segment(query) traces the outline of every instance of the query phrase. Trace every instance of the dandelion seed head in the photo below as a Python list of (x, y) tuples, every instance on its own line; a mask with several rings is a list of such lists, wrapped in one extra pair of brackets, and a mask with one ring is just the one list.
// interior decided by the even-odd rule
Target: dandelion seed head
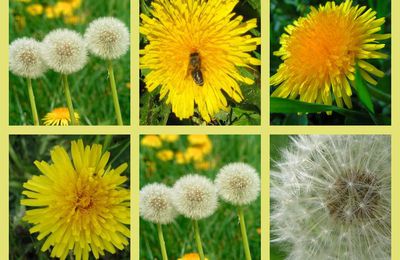
[[(293, 141), (276, 165), (278, 171), (271, 171), (271, 197), (272, 201), (271, 222), (271, 231), (275, 237), (274, 242), (283, 242), (289, 245), (289, 259), (390, 259), (391, 231), (391, 167), (390, 136), (351, 135), (345, 136), (319, 136), (307, 135), (299, 137), (293, 137)], [(297, 160), (297, 164), (286, 163), (287, 159), (291, 159), (295, 156), (301, 156), (302, 160)], [(300, 153), (309, 144), (311, 148), (307, 154)], [(319, 146), (315, 146), (315, 139), (318, 139)], [(366, 149), (371, 153), (365, 154)]]
[(174, 184), (173, 189), (173, 203), (177, 211), (181, 214), (188, 218), (197, 220), (205, 218), (210, 216), (214, 213), (217, 208), (218, 204), (218, 198), (216, 189), (213, 183), (206, 177), (194, 174), (190, 174), (182, 177)]
[(10, 45), (9, 50), (9, 63), (10, 71), (16, 75), (21, 77), (30, 78), (34, 79), (42, 76), (46, 71), (47, 67), (44, 63), (41, 55), (40, 50), (41, 43), (31, 38), (24, 38), (26, 37), (14, 40)]
[(258, 174), (255, 169), (251, 166), (247, 164), (243, 163), (230, 163), (221, 168), (215, 180), (215, 184), (217, 188), (218, 193), (222, 199), (234, 205), (244, 205), (249, 204), (257, 199), (259, 195), (260, 189), (260, 179)]
[(47, 34), (43, 41), (41, 51), (43, 58), (45, 62), (50, 68), (59, 73), (68, 75), (78, 71), (82, 69), (86, 65), (87, 61), (87, 54), (86, 45), (81, 35), (74, 31), (67, 29), (56, 29)]
[(353, 0), (345, 0), (338, 5), (331, 1), (317, 8), (311, 7), (310, 13), (287, 26), (280, 39), (281, 48), (273, 54), (282, 58), (282, 63), (279, 67), (277, 73), (271, 77), (271, 86), (277, 87), (271, 96), (294, 99), (299, 98), (302, 102), (321, 103), (331, 105), (334, 101), (340, 107), (346, 106), (352, 108), (351, 98), (352, 92), (351, 84), (355, 81), (355, 71), (358, 64), (361, 77), (375, 86), (377, 82), (371, 75), (382, 78), (385, 74), (366, 60), (373, 59), (385, 59), (389, 56), (381, 51), (386, 45), (380, 41), (390, 38), (390, 34), (379, 34), (380, 29), (385, 22), (385, 18), (376, 18), (377, 13), (371, 9), (358, 5), (353, 5)]
[(153, 183), (155, 184), (150, 184), (143, 187), (140, 192), (140, 201), (139, 205), (141, 217), (146, 220), (154, 223), (165, 224), (171, 223), (177, 215), (177, 212), (174, 207), (172, 201), (172, 189), (163, 184)]
[(103, 17), (97, 19), (90, 23), (84, 35), (85, 40), (87, 44), (89, 51), (100, 58), (110, 60), (119, 58), (127, 52), (129, 48), (130, 40), (129, 31), (126, 25), (121, 21), (113, 17)]

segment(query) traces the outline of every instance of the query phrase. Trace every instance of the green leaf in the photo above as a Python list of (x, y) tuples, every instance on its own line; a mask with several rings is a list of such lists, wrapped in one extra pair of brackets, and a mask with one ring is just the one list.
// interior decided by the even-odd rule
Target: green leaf
[(284, 98), (270, 97), (270, 113), (282, 113), (286, 114), (303, 113), (317, 113), (322, 112), (333, 111), (346, 116), (360, 116), (366, 117), (363, 113), (342, 108), (335, 106), (324, 105), (320, 104), (303, 102), (302, 101), (294, 100)]
[(371, 97), (369, 92), (365, 84), (364, 83), (360, 73), (360, 70), (358, 66), (356, 66), (355, 83), (355, 88), (357, 92), (361, 102), (368, 110), (374, 114), (376, 114), (375, 113)]

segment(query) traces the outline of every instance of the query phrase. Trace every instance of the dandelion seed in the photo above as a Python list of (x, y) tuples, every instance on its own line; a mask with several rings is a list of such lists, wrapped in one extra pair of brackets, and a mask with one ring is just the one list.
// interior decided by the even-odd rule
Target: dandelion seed
[[(289, 244), (289, 259), (390, 259), (391, 245), (391, 163), (390, 136), (326, 136), (322, 138), (315, 136), (304, 136), (294, 138), (293, 144), (282, 154), (282, 158), (277, 164), (278, 172), (271, 172), (271, 191), (272, 205), (271, 222), (272, 226), (271, 230), (275, 237), (274, 241)], [(295, 163), (289, 162), (295, 157)], [(309, 144), (311, 149), (305, 149)], [(366, 149), (371, 153), (365, 154)], [(313, 145), (318, 142), (318, 146)]]
[(244, 98), (240, 88), (240, 84), (254, 84), (253, 80), (241, 74), (238, 68), (254, 65), (260, 65), (260, 60), (252, 57), (251, 52), (255, 50), (260, 43), (260, 38), (255, 38), (250, 35), (249, 31), (257, 26), (256, 18), (243, 22), (243, 16), (236, 16), (232, 11), (239, 1), (229, 1), (211, 0), (207, 1), (193, 0), (157, 0), (152, 2), (152, 18), (141, 13), (141, 25), (140, 32), (147, 37), (148, 43), (141, 52), (140, 64), (142, 69), (148, 69), (149, 73), (145, 77), (146, 88), (151, 92), (159, 87), (160, 99), (165, 98), (166, 104), (171, 104), (173, 113), (180, 119), (188, 118), (194, 115), (196, 107), (204, 120), (210, 121), (215, 114), (221, 110), (226, 110), (228, 104), (225, 94), (236, 102), (241, 102)]
[(95, 20), (91, 22), (85, 32), (84, 37), (88, 47), (89, 51), (96, 56), (106, 60), (118, 59), (128, 51), (130, 42), (129, 37), (129, 31), (125, 24), (121, 21), (113, 17), (103, 17)]
[(282, 58), (283, 62), (279, 67), (277, 73), (271, 77), (271, 86), (278, 86), (271, 96), (294, 99), (298, 97), (301, 101), (315, 103), (332, 104), (332, 93), (338, 106), (343, 108), (343, 102), (347, 107), (352, 108), (351, 98), (352, 92), (351, 86), (355, 79), (355, 71), (358, 64), (362, 78), (374, 85), (378, 83), (372, 76), (383, 77), (384, 73), (365, 60), (372, 59), (387, 59), (388, 55), (378, 51), (386, 46), (378, 41), (390, 38), (390, 34), (378, 34), (385, 21), (384, 17), (376, 19), (376, 12), (363, 6), (353, 6), (352, 0), (347, 0), (338, 5), (333, 2), (328, 2), (318, 8), (311, 7), (311, 12), (306, 16), (300, 18), (291, 25), (287, 26), (280, 40), (281, 48), (273, 54)]
[[(46, 114), (44, 118), (42, 120), (44, 121), (44, 125), (49, 126), (68, 126), (71, 122), (70, 116), (68, 108), (64, 107), (60, 107), (54, 109), (50, 112)], [(75, 112), (75, 118), (76, 118), (78, 125), (80, 117), (79, 114)]]
[(72, 161), (64, 148), (57, 146), (51, 151), (52, 165), (45, 162), (34, 161), (36, 166), (42, 174), (34, 176), (22, 185), (26, 189), (22, 192), (27, 198), (21, 200), (21, 204), (29, 207), (22, 219), (33, 225), (29, 233), (38, 233), (38, 240), (45, 240), (41, 251), (51, 251), (50, 256), (65, 259), (70, 252), (75, 255), (75, 259), (89, 259), (90, 251), (96, 259), (107, 251), (113, 254), (122, 249), (129, 244), (130, 229), (126, 226), (130, 224), (130, 191), (122, 186), (129, 178), (120, 174), (128, 168), (126, 162), (113, 170), (110, 166), (106, 167), (110, 155), (109, 151), (102, 154), (102, 145), (85, 146), (81, 140), (71, 142), (71, 149)]

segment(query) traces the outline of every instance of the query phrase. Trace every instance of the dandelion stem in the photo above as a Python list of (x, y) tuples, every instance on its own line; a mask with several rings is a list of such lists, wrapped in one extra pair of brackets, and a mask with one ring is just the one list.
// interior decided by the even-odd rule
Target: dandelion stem
[(27, 82), (29, 97), (31, 108), (34, 124), (35, 125), (39, 125), (39, 120), (36, 106), (34, 93), (33, 90), (32, 86), (32, 82), (31, 78), (27, 78)]
[(242, 207), (239, 207), (238, 210), (238, 214), (241, 230), (242, 238), (244, 249), (246, 260), (252, 260), (251, 255), (248, 240), (247, 235), (245, 221)]
[(160, 244), (162, 256), (163, 260), (168, 260), (167, 252), (166, 249), (165, 242), (164, 238), (161, 224), (157, 223), (157, 227), (158, 233)]
[(197, 220), (193, 220), (193, 224), (194, 228), (196, 242), (198, 250), (200, 256), (200, 260), (204, 260), (205, 258), (200, 235), (198, 224)]
[(72, 125), (77, 125), (77, 122), (75, 118), (75, 114), (74, 110), (71, 96), (68, 81), (68, 77), (64, 73), (63, 78), (63, 82), (64, 92), (67, 103), (68, 108)]
[(118, 125), (123, 125), (123, 122), (120, 107), (118, 98), (118, 94), (115, 81), (112, 63), (110, 59), (108, 62), (108, 71), (110, 82), (111, 89), (113, 98), (114, 106)]

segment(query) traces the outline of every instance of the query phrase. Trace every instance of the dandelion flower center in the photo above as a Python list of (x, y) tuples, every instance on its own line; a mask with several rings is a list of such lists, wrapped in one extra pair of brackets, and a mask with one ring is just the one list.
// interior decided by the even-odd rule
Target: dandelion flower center
[(199, 188), (198, 187), (194, 187), (189, 189), (188, 189), (185, 194), (187, 200), (191, 202), (195, 202), (199, 203), (204, 201), (205, 197), (205, 195), (203, 191)]
[(60, 56), (66, 58), (72, 57), (76, 51), (76, 47), (72, 46), (74, 45), (68, 42), (60, 42), (56, 44), (56, 53)]
[(339, 5), (332, 2), (328, 2), (317, 9), (313, 7), (308, 15), (300, 18), (291, 25), (285, 28), (285, 33), (280, 37), (281, 48), (273, 54), (280, 56), (283, 61), (275, 75), (271, 77), (271, 85), (277, 87), (272, 96), (295, 99), (299, 96), (301, 101), (313, 103), (322, 103), (330, 105), (333, 103), (332, 92), (338, 106), (342, 107), (344, 102), (348, 108), (352, 107), (350, 96), (352, 95), (351, 85), (355, 78), (356, 65), (358, 65), (362, 77), (371, 84), (377, 85), (377, 81), (369, 74), (379, 77), (383, 77), (385, 73), (365, 60), (370, 59), (383, 59), (389, 56), (377, 51), (384, 48), (385, 44), (379, 43), (378, 41), (390, 38), (390, 34), (378, 34), (385, 21), (384, 18), (376, 18), (376, 12), (365, 7), (352, 6), (352, 0), (347, 0)]
[(343, 175), (339, 176), (333, 185), (333, 188), (328, 192), (326, 200), (327, 200), (327, 207), (330, 215), (334, 218), (345, 223), (350, 223), (357, 220), (360, 221), (371, 221), (370, 218), (376, 217), (374, 213), (378, 207), (380, 198), (379, 191), (380, 188), (377, 180), (373, 175), (355, 170), (345, 171)]
[(107, 30), (105, 30), (101, 32), (99, 37), (101, 41), (106, 42), (104, 43), (110, 44), (114, 43), (119, 39), (118, 34), (115, 33), (115, 32)]
[(36, 64), (36, 63), (38, 59), (37, 55), (34, 55), (36, 54), (31, 51), (33, 50), (28, 49), (23, 52), (20, 53), (18, 57), (20, 62), (24, 64), (28, 67), (28, 66), (32, 66), (32, 65)]

